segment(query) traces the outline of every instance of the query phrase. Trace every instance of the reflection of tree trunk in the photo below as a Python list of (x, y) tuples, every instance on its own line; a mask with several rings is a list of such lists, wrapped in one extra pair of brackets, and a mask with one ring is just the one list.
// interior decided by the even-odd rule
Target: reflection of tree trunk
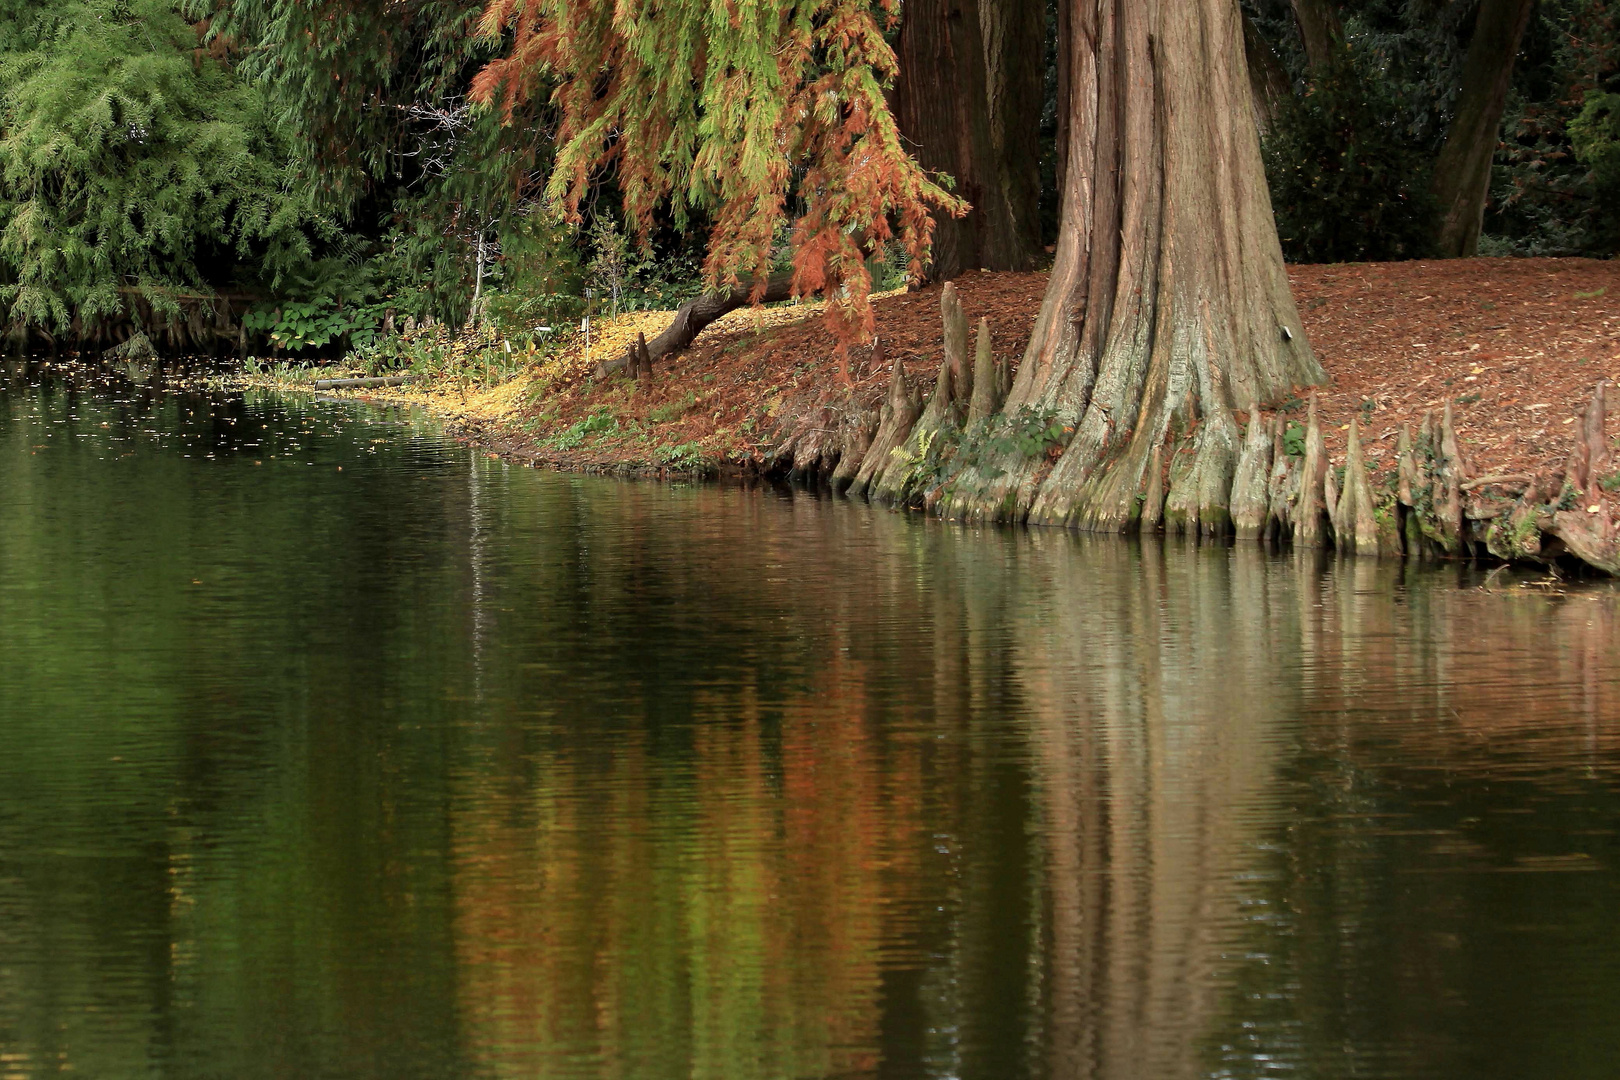
[(1463, 80), (1455, 117), (1434, 169), (1434, 191), (1440, 205), (1439, 250), (1443, 257), (1468, 257), (1476, 254), (1489, 187), (1492, 161), (1498, 144), (1502, 115), (1519, 44), (1528, 21), (1533, 0), (1482, 0), (1464, 65)]
[[(1287, 634), (1244, 635), (1242, 627), (1273, 624), (1278, 577), (1265, 573), (1258, 550), (1228, 561), (1183, 557), (1160, 548), (1112, 553), (1099, 547), (1083, 581), (1055, 582), (1061, 596), (1071, 586), (1093, 600), (1042, 620), (1049, 625), (1018, 649), (1031, 678), (1029, 706), (1035, 714), (1051, 895), (1047, 995), (1051, 1076), (1177, 1077), (1202, 1075), (1199, 1046), (1220, 1005), (1216, 972), (1238, 899), (1233, 882), (1248, 855), (1254, 818), (1242, 813), (1271, 776), (1272, 758), (1266, 725), (1294, 710), (1273, 676)], [(1201, 651), (1242, 641), (1220, 660)], [(1162, 631), (1172, 623), (1185, 628), (1168, 640)]]

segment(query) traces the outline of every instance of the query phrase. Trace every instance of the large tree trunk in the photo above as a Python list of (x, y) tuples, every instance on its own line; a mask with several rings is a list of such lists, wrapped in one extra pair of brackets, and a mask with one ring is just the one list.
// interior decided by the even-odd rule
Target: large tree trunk
[(1531, 11), (1532, 0), (1481, 0), (1473, 35), (1464, 64), (1463, 80), (1455, 117), (1435, 167), (1434, 191), (1439, 203), (1440, 221), (1437, 246), (1442, 257), (1469, 257), (1476, 254), (1489, 187), (1491, 167), (1499, 140), (1501, 120), (1517, 51)]
[(1213, 516), (1224, 512), (1240, 438), (1233, 413), (1276, 401), (1324, 377), (1305, 339), (1287, 280), (1263, 170), (1236, 0), (1067, 0), (1068, 59), (1067, 160), (1056, 261), (1039, 316), (1003, 412), (1003, 423), (1054, 417), (1074, 430), (1054, 466), (993, 440), (966, 462), (940, 505), (954, 517), (1014, 517), (1095, 529), (1121, 529), (1138, 520), (1150, 459), (1173, 431), (1197, 430), (1197, 453), (1177, 483)]
[(948, 173), (973, 209), (966, 217), (937, 219), (933, 248), (933, 275), (944, 280), (973, 269), (1022, 270), (1034, 265), (1040, 250), (1039, 203), (1039, 126), (1043, 77), (1044, 6), (1037, 0), (906, 0), (897, 50), (900, 70), (895, 92), (895, 118), (923, 167)]

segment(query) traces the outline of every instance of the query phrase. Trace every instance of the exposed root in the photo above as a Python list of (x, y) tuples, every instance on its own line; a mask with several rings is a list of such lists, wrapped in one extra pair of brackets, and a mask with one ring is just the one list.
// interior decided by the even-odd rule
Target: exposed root
[[(897, 358), (882, 411), (832, 410), (798, 421), (776, 455), (804, 478), (829, 474), (835, 488), (960, 519), (1010, 519), (1096, 531), (1158, 531), (1292, 542), (1298, 549), (1336, 547), (1340, 553), (1365, 556), (1480, 555), (1548, 564), (1565, 555), (1620, 577), (1620, 500), (1609, 494), (1620, 482), (1606, 428), (1606, 383), (1597, 385), (1565, 470), (1556, 477), (1502, 473), (1471, 478), (1448, 400), (1438, 419), (1427, 413), (1417, 435), (1404, 423), (1398, 430), (1394, 474), (1375, 487), (1358, 418), (1350, 422), (1343, 471), (1330, 467), (1316, 393), (1310, 395), (1302, 447), (1288, 432), (1283, 416), (1250, 404), (1243, 432), (1215, 387), (1198, 392), (1174, 370), (1135, 409), (1136, 427), (1119, 430), (1096, 394), (1071, 427), (1062, 426), (1061, 398), (1003, 397), (1011, 368), (994, 356), (987, 322), (981, 319), (970, 363), (967, 325), (953, 285), (940, 298), (946, 356), (926, 407), (908, 390)], [(1166, 436), (1171, 429), (1190, 432), (1166, 458)]]
[(1140, 528), (1143, 533), (1151, 533), (1157, 531), (1162, 523), (1165, 505), (1164, 484), (1164, 474), (1161, 445), (1153, 448), (1150, 456), (1146, 490), (1144, 494), (1140, 523)]
[(1335, 537), (1339, 551), (1376, 556), (1379, 552), (1379, 540), (1372, 493), (1364, 461), (1359, 432), (1359, 420), (1352, 418), (1349, 432), (1343, 489), (1334, 515)]
[(903, 504), (921, 501), (933, 470), (928, 467), (935, 462), (941, 449), (954, 443), (963, 426), (966, 405), (972, 393), (972, 371), (967, 354), (967, 323), (953, 283), (947, 283), (942, 291), (941, 307), (944, 330), (945, 359), (940, 368), (934, 392), (904, 441), (871, 483), (869, 497), (874, 501)]
[(1165, 510), (1165, 523), (1167, 531), (1216, 537), (1225, 536), (1231, 527), (1230, 500), (1234, 475), (1239, 457), (1235, 425), (1223, 415), (1206, 420), (1195, 433), (1190, 464), (1179, 477), (1174, 469)]
[(1620, 485), (1613, 471), (1613, 460), (1606, 434), (1606, 382), (1599, 381), (1586, 413), (1566, 473), (1566, 491), (1575, 505), (1553, 512), (1550, 531), (1566, 545), (1569, 551), (1583, 561), (1612, 575), (1620, 574), (1620, 506), (1608, 489)]
[(841, 443), (838, 461), (829, 478), (830, 485), (835, 492), (843, 492), (851, 486), (872, 443), (880, 422), (880, 412), (875, 410), (856, 410), (847, 413), (840, 427)]
[(1304, 457), (1296, 493), (1298, 497), (1289, 510), (1293, 528), (1293, 541), (1296, 547), (1324, 547), (1327, 539), (1326, 524), (1328, 463), (1324, 440), (1319, 421), (1317, 395), (1313, 393), (1309, 401)]
[(893, 361), (889, 391), (882, 407), (877, 429), (849, 484), (848, 493), (851, 497), (861, 497), (867, 494), (874, 478), (890, 463), (894, 451), (906, 441), (921, 411), (921, 405), (907, 389), (901, 357), (896, 356)]
[(993, 356), (988, 320), (981, 317), (978, 327), (973, 368), (973, 383), (967, 418), (968, 425), (987, 420), (1000, 409), (1006, 393), (1002, 384), (1002, 373)]
[(1301, 473), (1299, 462), (1288, 454), (1284, 437), (1285, 427), (1282, 416), (1277, 415), (1272, 418), (1271, 430), (1272, 444), (1272, 464), (1267, 484), (1268, 507), (1264, 538), (1269, 541), (1291, 538), (1293, 534), (1292, 509), (1297, 501)]
[(1260, 538), (1264, 533), (1269, 510), (1268, 481), (1272, 466), (1273, 442), (1258, 410), (1250, 411), (1247, 437), (1237, 463), (1230, 498), (1230, 514), (1235, 534), (1239, 540)]

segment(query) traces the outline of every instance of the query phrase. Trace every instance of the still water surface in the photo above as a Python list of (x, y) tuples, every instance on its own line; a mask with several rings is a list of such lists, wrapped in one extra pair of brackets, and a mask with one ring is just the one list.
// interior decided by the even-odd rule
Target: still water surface
[(311, 401), (72, 391), (28, 376), (0, 390), (0, 1077), (726, 1078), (1613, 1077), (1620, 1059), (1620, 621), (1607, 586), (1552, 597), (1452, 566), (1419, 569), (1023, 531), (961, 529), (798, 493), (616, 482), (513, 469), (445, 441), (412, 416)]

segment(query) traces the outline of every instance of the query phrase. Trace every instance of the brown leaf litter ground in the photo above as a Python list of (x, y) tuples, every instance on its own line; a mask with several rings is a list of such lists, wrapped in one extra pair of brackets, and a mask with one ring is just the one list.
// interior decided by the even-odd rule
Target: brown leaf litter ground
[[(1458, 433), (1474, 476), (1555, 469), (1567, 458), (1575, 425), (1599, 379), (1620, 377), (1620, 263), (1580, 259), (1478, 259), (1452, 261), (1296, 266), (1289, 271), (1307, 335), (1331, 380), (1317, 392), (1330, 452), (1341, 461), (1350, 419), (1359, 415), (1371, 468), (1391, 469), (1398, 428), (1453, 400)], [(621, 377), (598, 383), (587, 377), (592, 364), (644, 331), (649, 338), (666, 324), (670, 313), (643, 313), (602, 324), (589, 359), (574, 351), (521, 379), (484, 392), (428, 387), (405, 396), (461, 420), (471, 436), (519, 459), (587, 471), (649, 469), (703, 459), (742, 471), (756, 466), (771, 449), (780, 414), (826, 403), (876, 405), (887, 382), (887, 364), (873, 365), (871, 345), (849, 351), (853, 391), (841, 389), (833, 340), (813, 305), (736, 312), (707, 331), (691, 349), (660, 364), (650, 384), (633, 385)], [(970, 324), (988, 318), (996, 353), (1021, 358), (1045, 288), (1045, 273), (978, 273), (958, 278), (957, 285)], [(931, 387), (942, 355), (938, 285), (875, 299), (876, 324), (887, 358), (901, 357), (910, 381)], [(1303, 400), (1284, 405), (1288, 415), (1304, 417)]]

